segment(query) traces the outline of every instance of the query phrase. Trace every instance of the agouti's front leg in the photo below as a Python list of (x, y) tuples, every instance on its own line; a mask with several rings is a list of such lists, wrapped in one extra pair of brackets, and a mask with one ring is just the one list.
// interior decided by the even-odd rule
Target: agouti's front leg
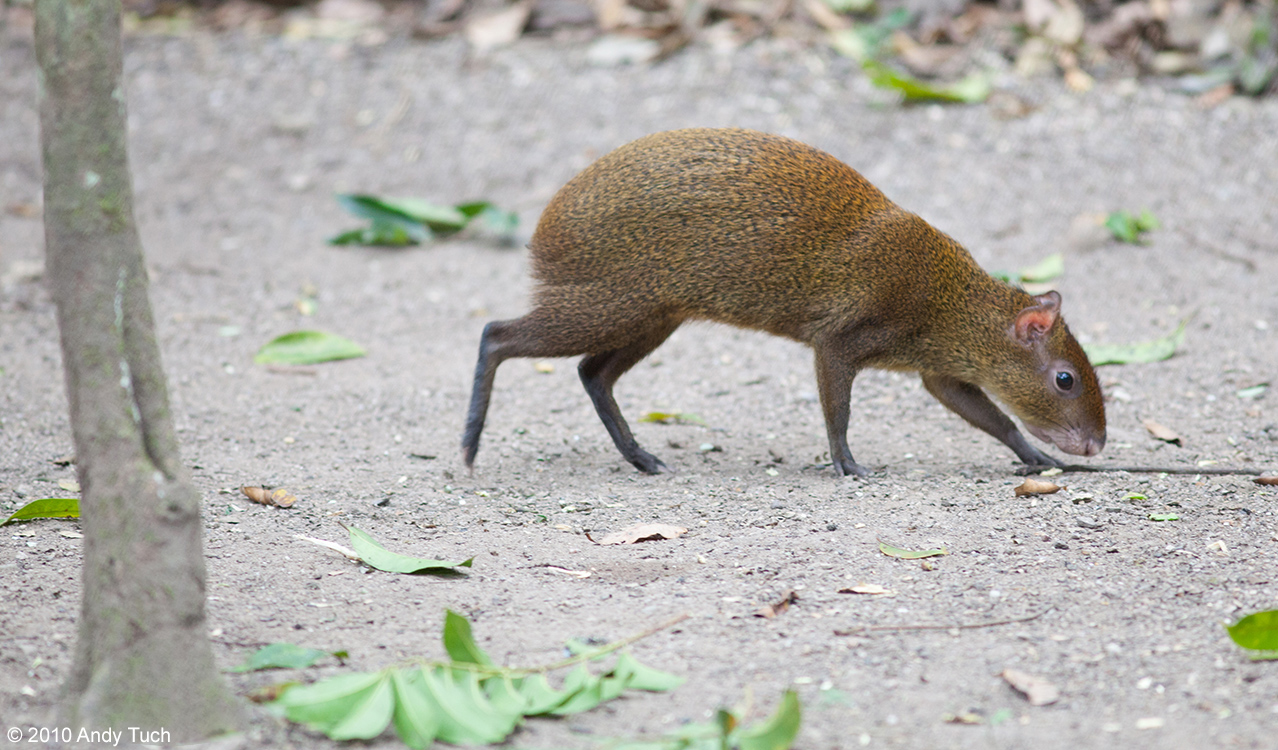
[(996, 438), (1013, 450), (1020, 460), (1028, 466), (1063, 467), (1064, 463), (1044, 453), (1029, 443), (1017, 427), (988, 397), (979, 387), (947, 376), (933, 374), (921, 376), (926, 389), (944, 405), (972, 425)]
[(815, 359), (818, 390), (827, 431), (833, 467), (837, 475), (864, 477), (871, 473), (853, 459), (847, 440), (850, 404), (850, 389), (857, 370), (825, 347), (815, 347)]

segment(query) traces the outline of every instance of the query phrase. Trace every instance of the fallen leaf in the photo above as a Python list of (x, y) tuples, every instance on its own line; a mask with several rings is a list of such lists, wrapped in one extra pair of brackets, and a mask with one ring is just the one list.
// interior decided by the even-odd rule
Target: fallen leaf
[(678, 411), (670, 412), (665, 412), (654, 411), (643, 414), (638, 421), (643, 422), (666, 424), (696, 424), (702, 426), (708, 426), (704, 419), (694, 413)]
[(1261, 485), (1278, 485), (1278, 476), (1261, 476), (1254, 479), (1254, 483)]
[(313, 364), (344, 359), (363, 357), (366, 353), (361, 347), (349, 340), (339, 336), (319, 331), (295, 331), (277, 337), (263, 346), (254, 357), (254, 362), (260, 364), (280, 364), (297, 365)]
[(1150, 514), (1149, 519), (1153, 521), (1159, 522), (1176, 521), (1180, 520), (1179, 516), (1175, 514)]
[(1150, 363), (1168, 359), (1183, 342), (1186, 327), (1190, 319), (1186, 317), (1174, 332), (1158, 339), (1129, 345), (1117, 344), (1092, 343), (1083, 345), (1083, 349), (1089, 360), (1095, 366), (1111, 364)]
[(256, 503), (284, 508), (292, 507), (298, 499), (284, 488), (277, 489), (272, 492), (260, 487), (250, 486), (243, 486), (239, 489), (247, 498)]
[(1027, 477), (1020, 486), (1016, 487), (1014, 491), (1017, 497), (1028, 495), (1051, 494), (1059, 491), (1061, 487), (1052, 482), (1036, 479), (1031, 477)]
[(555, 364), (551, 361), (539, 361), (534, 364), (534, 370), (539, 373), (546, 374), (552, 374), (555, 370)]
[(1161, 424), (1150, 419), (1141, 419), (1142, 423), (1153, 438), (1179, 446), (1182, 446), (1182, 438), (1177, 433)]
[(58, 481), (57, 483), (60, 488), (69, 492), (80, 492), (81, 490), (80, 484), (74, 480), (63, 479)]
[(32, 501), (21, 507), (0, 524), (1, 526), (18, 521), (23, 521), (41, 518), (61, 518), (66, 517), (79, 518), (79, 500), (74, 498), (50, 498)]
[(582, 579), (590, 577), (593, 574), (589, 571), (583, 571), (573, 570), (553, 565), (543, 565), (545, 569), (564, 574), (577, 578)]
[(1236, 393), (1237, 397), (1244, 400), (1257, 399), (1261, 397), (1267, 390), (1270, 385), (1266, 382), (1238, 390)]
[(798, 595), (792, 590), (788, 590), (782, 596), (780, 600), (772, 604), (766, 605), (755, 612), (755, 616), (771, 619), (787, 611), (790, 605), (798, 601)]
[(924, 550), (920, 551), (908, 550), (879, 542), (879, 550), (885, 555), (901, 559), (918, 559), (941, 555), (947, 555), (948, 551), (944, 548)]
[(686, 528), (671, 525), (651, 523), (653, 524), (640, 524), (624, 530), (607, 534), (597, 541), (587, 535), (588, 539), (600, 545), (634, 544), (639, 542), (672, 539), (679, 537), (687, 532)]
[(853, 594), (876, 595), (895, 596), (897, 592), (877, 584), (861, 583), (853, 586), (840, 589), (836, 592), (842, 594)]
[(979, 725), (984, 723), (984, 718), (980, 715), (973, 712), (966, 712), (959, 714), (946, 713), (941, 716), (943, 722), (952, 724), (975, 725)]
[(1058, 700), (1060, 696), (1059, 689), (1052, 683), (1041, 677), (1017, 670), (1007, 669), (1000, 673), (1004, 680), (1013, 688), (1025, 695), (1030, 704), (1036, 706), (1050, 705)]
[(70, 539), (79, 539), (83, 538), (83, 534), (79, 532), (73, 531), (68, 531), (64, 530), (59, 532), (60, 536)]
[(533, 6), (532, 0), (522, 0), (496, 13), (475, 17), (466, 24), (464, 35), (467, 41), (481, 54), (514, 41), (520, 36), (528, 22)]

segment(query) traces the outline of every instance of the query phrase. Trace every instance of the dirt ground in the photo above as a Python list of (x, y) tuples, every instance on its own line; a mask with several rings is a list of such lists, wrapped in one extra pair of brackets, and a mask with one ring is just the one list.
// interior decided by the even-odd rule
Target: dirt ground
[[(331, 195), (359, 191), (451, 202), (482, 197), (519, 211), (525, 240), (553, 192), (601, 153), (646, 133), (675, 127), (736, 125), (783, 133), (822, 147), (860, 170), (892, 198), (965, 243), (986, 268), (1015, 269), (1064, 251), (1064, 315), (1083, 340), (1126, 342), (1158, 337), (1192, 314), (1183, 350), (1166, 363), (1103, 368), (1110, 443), (1093, 464), (1278, 468), (1278, 392), (1240, 399), (1238, 390), (1278, 379), (1278, 101), (1235, 98), (1207, 110), (1158, 81), (1104, 80), (1089, 94), (1068, 94), (1057, 80), (1000, 82), (1035, 107), (1025, 116), (1002, 120), (994, 107), (892, 106), (831, 53), (765, 40), (726, 56), (696, 46), (650, 68), (592, 68), (581, 47), (528, 39), (479, 60), (458, 41), (355, 44), (202, 33), (129, 39), (126, 67), (138, 218), (153, 275), (152, 295), (184, 453), (206, 502), (209, 626), (220, 665), (234, 666), (258, 645), (279, 641), (350, 653), (349, 669), (372, 670), (412, 655), (443, 657), (438, 635), (446, 607), (470, 616), (482, 647), (507, 664), (550, 662), (569, 636), (618, 639), (687, 612), (691, 618), (632, 647), (640, 661), (688, 678), (673, 694), (635, 694), (567, 720), (532, 720), (509, 743), (520, 748), (592, 748), (607, 738), (663, 733), (753, 695), (753, 718), (770, 711), (785, 688), (797, 689), (806, 712), (797, 748), (1271, 748), (1278, 719), (1277, 665), (1248, 661), (1220, 625), (1278, 604), (1278, 493), (1241, 477), (1069, 473), (1059, 494), (1017, 499), (1014, 456), (933, 401), (912, 376), (868, 372), (853, 387), (852, 451), (874, 476), (839, 480), (829, 468), (809, 351), (789, 342), (718, 326), (688, 326), (620, 382), (617, 395), (641, 442), (677, 471), (644, 477), (620, 460), (566, 360), (546, 374), (524, 359), (502, 366), (474, 478), (462, 471), (458, 445), (479, 333), (485, 322), (523, 314), (528, 285), (524, 250), (464, 239), (405, 251), (330, 247), (324, 239), (355, 224)], [(0, 423), (0, 513), (37, 498), (62, 496), (74, 469), (52, 463), (71, 452), (53, 307), (37, 273), (42, 252), (36, 82), (31, 42), (9, 29), (0, 49)], [(80, 593), (78, 522), (45, 521), (3, 528), (0, 551), (0, 726), (47, 727), (72, 653)], [(469, 574), (452, 580), (369, 572), (293, 535), (348, 541), (338, 521), (357, 525), (406, 555), (476, 559)], [(366, 346), (368, 357), (280, 373), (252, 363), (256, 348), (276, 335), (305, 327), (340, 333)], [(1114, 244), (1086, 227), (1088, 214), (1148, 207), (1163, 223), (1144, 246)], [(324, 738), (254, 712), (249, 747), (335, 747)], [(584, 537), (655, 520), (690, 529), (675, 541), (603, 548)], [(998, 676), (1006, 668), (1038, 674), (1061, 689), (1055, 705), (1034, 708)], [(288, 487), (301, 499), (292, 511), (251, 505), (234, 489), (246, 483)], [(333, 664), (310, 671), (227, 676), (235, 690), (340, 672)], [(877, 540), (912, 548), (947, 547), (932, 569), (881, 555)], [(695, 412), (709, 427), (637, 423), (650, 410)], [(1139, 420), (1153, 418), (1183, 435), (1184, 448), (1151, 439)], [(774, 620), (752, 614), (792, 589), (799, 601)], [(861, 581), (890, 588), (892, 597), (836, 593)], [(938, 630), (859, 631), (883, 625), (952, 625)], [(946, 714), (983, 715), (982, 725), (947, 724)], [(294, 303), (311, 293), (316, 311), (306, 318)], [(1037, 616), (1034, 620), (966, 629), (956, 627)], [(367, 747), (399, 746), (391, 734)]]

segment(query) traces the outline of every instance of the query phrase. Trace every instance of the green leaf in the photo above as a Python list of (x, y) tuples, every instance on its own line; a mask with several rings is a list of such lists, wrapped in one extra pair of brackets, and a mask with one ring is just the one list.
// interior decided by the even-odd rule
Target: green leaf
[(447, 236), (465, 229), (474, 219), (479, 218), (481, 225), (488, 233), (503, 239), (510, 239), (518, 223), (518, 214), (499, 209), (487, 201), (474, 201), (452, 206), (439, 205), (418, 198), (384, 198), (363, 194), (338, 194), (336, 199), (348, 212), (371, 221), (371, 227), (348, 231), (331, 238), (329, 242), (336, 245), (355, 244), (389, 246), (410, 245), (428, 241), (438, 236)]
[(797, 736), (801, 723), (801, 708), (797, 694), (793, 691), (785, 691), (781, 704), (770, 718), (764, 722), (745, 729), (738, 735), (738, 745), (741, 750), (788, 750)]
[[(379, 207), (395, 212), (424, 225), (435, 232), (443, 234), (457, 232), (464, 228), (474, 214), (468, 214), (459, 207), (442, 206), (420, 199), (413, 198), (391, 199), (377, 199), (370, 196), (360, 196), (366, 200), (378, 202)], [(487, 205), (482, 203), (480, 210)]]
[(260, 364), (287, 364), (291, 365), (312, 364), (365, 356), (365, 350), (348, 339), (321, 331), (297, 331), (282, 335), (265, 344), (254, 357), (254, 362)]
[(409, 574), (423, 572), (427, 573), (448, 572), (448, 569), (459, 567), (471, 567), (474, 558), (459, 562), (450, 562), (431, 559), (415, 558), (388, 551), (369, 535), (356, 527), (348, 526), (348, 530), (353, 548), (365, 563), (376, 569), (391, 572)]
[(1050, 281), (1062, 275), (1064, 271), (1064, 257), (1060, 252), (1048, 256), (1035, 265), (1023, 268), (1019, 272), (1020, 279), (1024, 282), (1033, 283), (1041, 283)]
[(1123, 499), (1128, 500), (1144, 500), (1148, 498), (1143, 494), (1135, 492), (1129, 492), (1123, 496)]
[(912, 560), (942, 555), (947, 555), (948, 551), (944, 548), (917, 551), (900, 548), (880, 542), (878, 547), (883, 554), (893, 557)]
[(520, 692), (527, 704), (525, 715), (537, 715), (549, 713), (563, 703), (569, 697), (568, 693), (556, 690), (551, 687), (545, 674), (537, 673), (524, 678), (519, 685)]
[(371, 689), (360, 694), (346, 715), (329, 728), (325, 733), (331, 738), (337, 740), (360, 739), (371, 739), (383, 733), (391, 720), (395, 702), (390, 673), (382, 672), (378, 680)]
[(566, 701), (550, 712), (555, 715), (568, 715), (592, 709), (603, 701), (601, 678), (590, 673), (585, 664), (580, 664), (565, 677), (564, 690), (569, 696)]
[(1111, 212), (1106, 218), (1105, 225), (1116, 239), (1131, 244), (1138, 244), (1142, 242), (1142, 234), (1157, 229), (1160, 225), (1155, 216), (1149, 210), (1143, 210), (1138, 216), (1124, 210)]
[(1177, 521), (1181, 519), (1177, 514), (1150, 514), (1148, 519), (1158, 522)]
[(640, 417), (639, 422), (645, 422), (667, 424), (675, 423), (688, 424), (696, 424), (702, 426), (708, 426), (706, 422), (698, 415), (691, 413), (678, 411), (672, 412), (664, 412), (655, 411), (647, 413)]
[(521, 680), (514, 679), (508, 675), (500, 675), (487, 678), (481, 682), (486, 696), (497, 710), (507, 713), (517, 713), (521, 715), (529, 713), (529, 701), (521, 694), (519, 684)]
[(8, 517), (0, 526), (14, 522), (45, 518), (78, 518), (80, 514), (79, 509), (79, 500), (75, 498), (50, 498), (32, 501), (24, 505)]
[(886, 89), (899, 91), (906, 102), (925, 102), (930, 101), (976, 103), (984, 101), (993, 90), (988, 77), (982, 74), (973, 74), (956, 83), (945, 86), (935, 86), (901, 73), (874, 59), (867, 59), (862, 62), (862, 67), (874, 85)]
[(627, 680), (627, 686), (632, 689), (656, 692), (662, 692), (674, 689), (684, 682), (684, 678), (643, 665), (628, 653), (621, 653), (613, 670), (614, 676), (623, 677)]
[(391, 677), (396, 699), (392, 721), (401, 740), (413, 750), (421, 750), (430, 746), (439, 730), (440, 720), (432, 703), (427, 699), (420, 682), (414, 684), (403, 670), (393, 670)]
[(374, 690), (383, 677), (382, 673), (374, 672), (341, 675), (308, 685), (293, 687), (286, 690), (276, 703), (283, 708), (288, 719), (326, 733), (347, 715), (362, 698)]
[(465, 617), (451, 610), (446, 610), (442, 639), (445, 648), (451, 659), (457, 663), (491, 666), (492, 662), (483, 650), (478, 647), (473, 638), (470, 623)]
[(322, 650), (307, 648), (288, 643), (274, 643), (261, 648), (249, 656), (244, 664), (230, 669), (231, 672), (245, 672), (276, 668), (304, 668), (312, 665), (329, 653)]
[(499, 713), (483, 696), (478, 687), (478, 675), (467, 673), (462, 679), (475, 681), (475, 689), (473, 693), (457, 683), (455, 674), (449, 669), (430, 670), (421, 668), (414, 672), (422, 684), (425, 693), (438, 706), (440, 722), (437, 736), (440, 741), (453, 744), (489, 744), (499, 742), (509, 735), (521, 718), (515, 715)]
[(1236, 396), (1241, 399), (1250, 400), (1260, 398), (1269, 389), (1269, 383), (1265, 382), (1236, 391)]
[(1246, 649), (1268, 651), (1278, 651), (1278, 610), (1269, 610), (1250, 614), (1240, 619), (1234, 625), (1226, 627), (1231, 638), (1236, 644)]
[(1113, 364), (1150, 363), (1168, 359), (1183, 342), (1189, 317), (1182, 321), (1174, 332), (1158, 339), (1129, 345), (1117, 344), (1100, 344), (1092, 343), (1083, 345), (1084, 352), (1094, 366)]

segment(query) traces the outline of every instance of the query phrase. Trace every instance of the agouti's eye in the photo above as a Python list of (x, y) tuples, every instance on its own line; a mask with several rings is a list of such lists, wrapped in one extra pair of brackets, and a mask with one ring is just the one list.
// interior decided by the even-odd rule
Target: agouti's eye
[(1056, 374), (1055, 379), (1056, 386), (1062, 391), (1068, 392), (1074, 387), (1074, 376), (1070, 373), (1065, 371), (1061, 371)]

